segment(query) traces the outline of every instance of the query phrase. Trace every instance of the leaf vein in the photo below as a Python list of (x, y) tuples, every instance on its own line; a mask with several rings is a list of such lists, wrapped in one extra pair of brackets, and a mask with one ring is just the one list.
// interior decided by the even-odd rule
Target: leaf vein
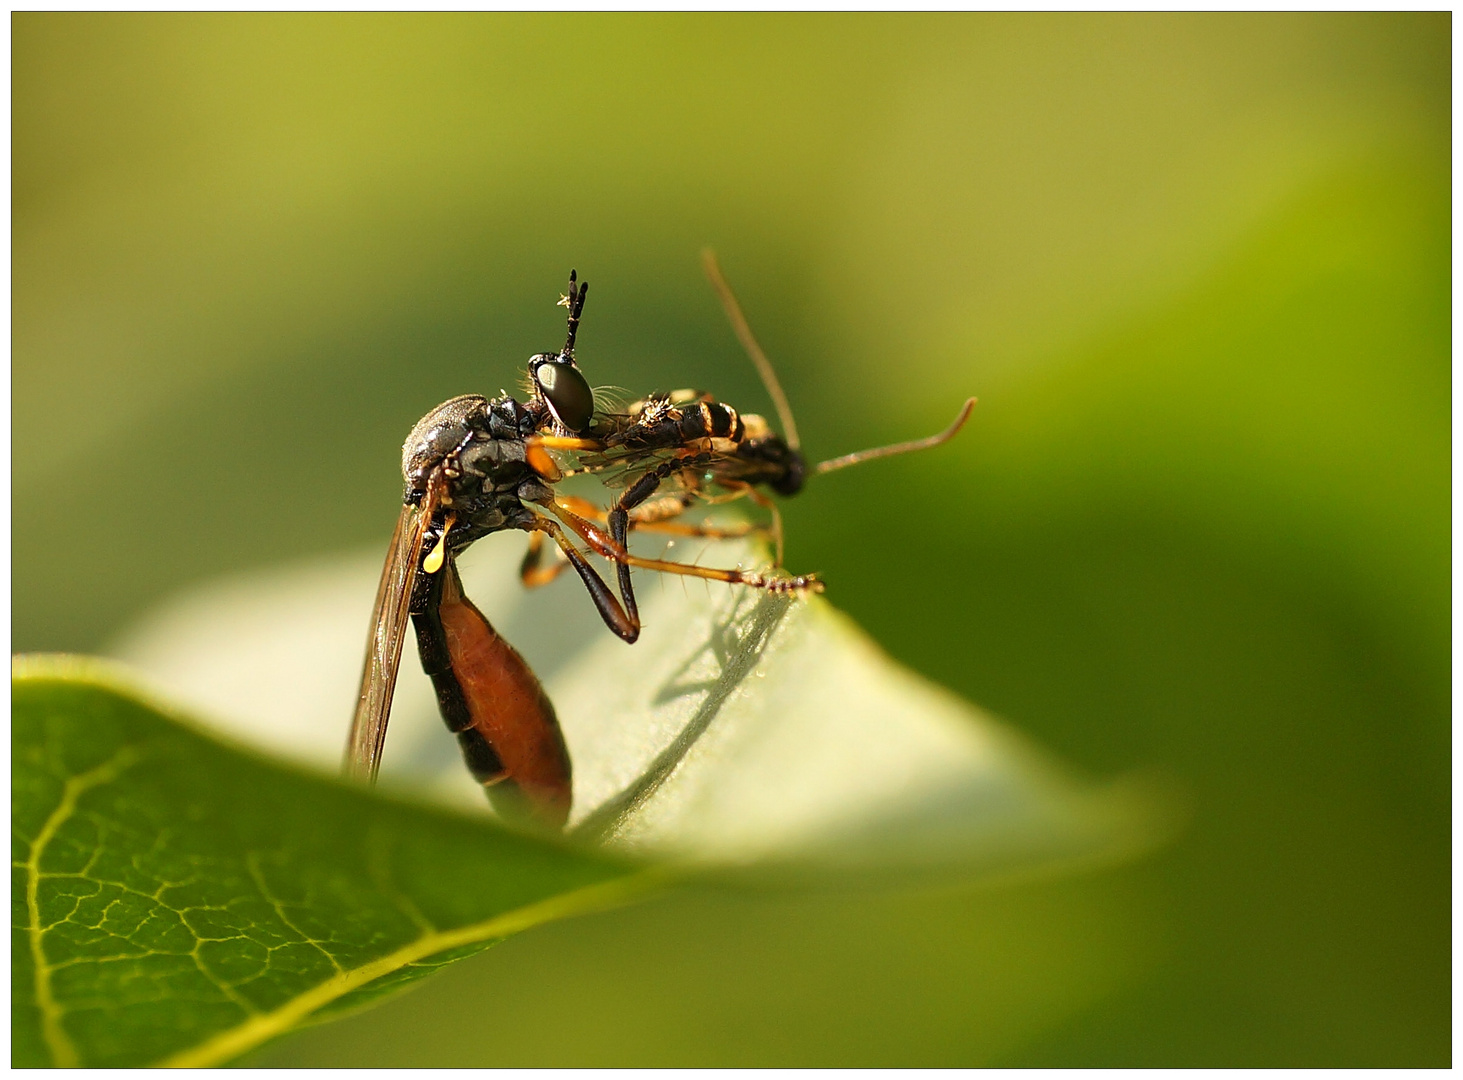
[(62, 1025), (62, 1011), (54, 997), (51, 982), (52, 969), (46, 958), (43, 937), (46, 929), (41, 926), (39, 905), (40, 861), (49, 843), (75, 811), (78, 799), (88, 790), (110, 781), (136, 761), (139, 755), (132, 747), (125, 747), (108, 761), (86, 772), (65, 778), (61, 798), (31, 844), (26, 865), (26, 892), (29, 945), (34, 968), (36, 1002), (41, 1015), (43, 1037), (54, 1065), (58, 1067), (76, 1067), (79, 1063), (79, 1055)]
[(343, 970), (270, 1011), (253, 1016), (249, 1020), (158, 1062), (161, 1067), (207, 1068), (229, 1060), (294, 1027), (312, 1013), (382, 977), (441, 952), (471, 944), (500, 939), (553, 919), (616, 907), (663, 884), (668, 875), (663, 869), (650, 869), (634, 875), (601, 882), (542, 900), (467, 926), (422, 935), (390, 953), (355, 968)]
[(232, 1002), (251, 1017), (259, 1015), (259, 1008), (238, 992), (232, 984), (210, 970), (200, 953), (204, 945), (212, 941), (234, 939), (209, 939), (197, 938), (196, 944), (189, 954), (199, 972)]
[[(259, 860), (258, 853), (250, 851), (246, 856), (246, 863), (250, 873), (265, 900), (272, 906), (280, 919), (288, 928), (298, 934), (304, 943), (308, 944), (325, 956), (338, 974), (344, 970), (336, 957), (317, 940), (294, 923), (285, 910), (283, 902), (272, 894), (266, 882)], [(272, 953), (274, 948), (268, 947)]]

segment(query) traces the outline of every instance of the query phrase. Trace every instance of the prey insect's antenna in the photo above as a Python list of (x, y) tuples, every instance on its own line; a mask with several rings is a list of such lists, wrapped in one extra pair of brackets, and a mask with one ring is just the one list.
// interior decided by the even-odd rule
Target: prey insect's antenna
[(951, 425), (941, 433), (921, 439), (855, 452), (820, 463), (814, 469), (815, 474), (819, 475), (870, 460), (934, 447), (950, 440), (958, 433), (967, 420), (978, 398), (972, 397), (967, 400)]
[(705, 273), (718, 296), (738, 338), (754, 364), (778, 412), (787, 445), (794, 450), (800, 449), (800, 442), (790, 406), (770, 362), (756, 340), (734, 294), (722, 275), (715, 252), (709, 247), (702, 250), (702, 260)]
[(587, 294), (588, 283), (577, 283), (576, 271), (570, 270), (568, 294), (560, 298), (559, 305), (568, 308), (568, 332), (563, 354), (572, 358), (578, 325)]

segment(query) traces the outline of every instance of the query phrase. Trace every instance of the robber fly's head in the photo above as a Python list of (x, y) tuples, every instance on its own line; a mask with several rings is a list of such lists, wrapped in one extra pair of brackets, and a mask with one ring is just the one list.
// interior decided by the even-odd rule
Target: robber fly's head
[(567, 431), (576, 435), (585, 433), (592, 423), (594, 407), (593, 392), (576, 363), (573, 355), (578, 324), (587, 294), (587, 283), (578, 283), (575, 271), (571, 270), (568, 293), (558, 303), (568, 309), (568, 331), (565, 346), (558, 354), (542, 353), (530, 358), (528, 369), (529, 382), (535, 399), (546, 405), (557, 424)]
[(534, 396), (545, 404), (556, 422), (567, 431), (576, 435), (585, 433), (592, 423), (594, 407), (593, 392), (570, 353), (562, 352), (558, 354), (537, 354), (530, 359), (528, 367), (529, 379)]

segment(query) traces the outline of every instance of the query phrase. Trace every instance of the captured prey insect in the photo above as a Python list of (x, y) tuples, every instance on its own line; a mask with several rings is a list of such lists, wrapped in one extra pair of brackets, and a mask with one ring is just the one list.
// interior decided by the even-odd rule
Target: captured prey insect
[(464, 394), (437, 406), (416, 424), (402, 448), (403, 504), (377, 591), (358, 700), (347, 747), (346, 773), (373, 782), (379, 768), (409, 615), (414, 625), (423, 667), (432, 680), (443, 720), (458, 737), (468, 768), (500, 811), (529, 814), (558, 827), (567, 820), (572, 800), (570, 760), (552, 704), (530, 668), (463, 593), (455, 559), (469, 544), (491, 533), (514, 528), (552, 539), (580, 576), (605, 624), (626, 642), (635, 641), (641, 627), (632, 595), (620, 602), (565, 531), (565, 527), (599, 555), (620, 564), (788, 591), (812, 587), (811, 581), (714, 570), (633, 556), (602, 530), (557, 502), (552, 486), (563, 474), (550, 452), (605, 449), (593, 435), (595, 398), (574, 357), (575, 338), (588, 289), (571, 272), (567, 297), (568, 335), (562, 350), (529, 358), (527, 401)]
[[(612, 505), (604, 509), (581, 499), (560, 497), (560, 506), (607, 525), (614, 544), (625, 547), (630, 529), (715, 538), (743, 536), (754, 530), (751, 525), (723, 527), (682, 523), (674, 520), (697, 503), (713, 504), (746, 498), (769, 511), (776, 566), (783, 564), (783, 539), (780, 512), (761, 487), (787, 497), (800, 492), (809, 474), (820, 475), (869, 460), (938, 446), (954, 437), (969, 417), (977, 399), (968, 397), (948, 429), (929, 437), (851, 453), (809, 467), (802, 454), (791, 409), (768, 359), (756, 340), (710, 249), (702, 252), (705, 270), (737, 335), (755, 365), (778, 412), (784, 433), (779, 436), (761, 416), (743, 413), (705, 393), (693, 389), (653, 395), (630, 404), (623, 413), (599, 416), (592, 432), (603, 449), (578, 453), (584, 472), (614, 471), (624, 491)], [(523, 567), (524, 581), (533, 585), (553, 578), (569, 564), (561, 561), (543, 567), (542, 537), (534, 535)], [(637, 614), (628, 561), (617, 561), (618, 585), (628, 613)], [(667, 483), (676, 490), (652, 499)]]

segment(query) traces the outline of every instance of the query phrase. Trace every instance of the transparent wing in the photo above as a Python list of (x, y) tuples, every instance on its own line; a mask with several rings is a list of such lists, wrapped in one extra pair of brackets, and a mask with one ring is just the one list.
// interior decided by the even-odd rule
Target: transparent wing
[(388, 552), (378, 590), (372, 617), (358, 701), (347, 746), (345, 772), (349, 776), (374, 782), (379, 768), (409, 615), (409, 605), (427, 531), (438, 503), (431, 489), (420, 506), (403, 506)]
[(577, 467), (565, 471), (565, 475), (595, 475), (605, 487), (614, 490), (626, 487), (646, 472), (673, 458), (678, 448), (638, 448), (614, 447), (604, 451), (576, 452)]

